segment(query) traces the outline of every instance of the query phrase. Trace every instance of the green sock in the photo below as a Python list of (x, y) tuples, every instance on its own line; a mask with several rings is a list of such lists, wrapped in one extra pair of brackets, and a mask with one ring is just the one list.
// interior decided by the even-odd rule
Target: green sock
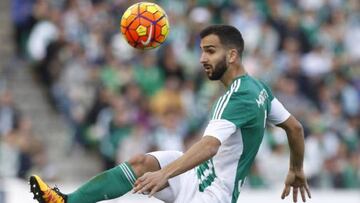
[(133, 187), (134, 183), (136, 179), (136, 176), (129, 163), (125, 162), (111, 169), (99, 174), (91, 179), (86, 183), (79, 188), (74, 192), (67, 195), (67, 203), (94, 203), (102, 200), (113, 199), (121, 196), (125, 194), (130, 191)]

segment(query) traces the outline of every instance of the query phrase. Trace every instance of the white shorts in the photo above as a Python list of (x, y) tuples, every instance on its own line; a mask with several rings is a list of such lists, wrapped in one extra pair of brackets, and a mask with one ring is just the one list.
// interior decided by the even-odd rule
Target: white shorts
[[(199, 186), (198, 180), (195, 169), (191, 169), (191, 170), (170, 179), (169, 180), (169, 187), (167, 187), (161, 191), (157, 192), (154, 196), (159, 199), (167, 203), (231, 203), (231, 194), (219, 180), (217, 177), (212, 184), (206, 188), (204, 192), (200, 192), (198, 188)], [(177, 151), (155, 151), (147, 154), (156, 158), (162, 168), (180, 157), (184, 153)]]

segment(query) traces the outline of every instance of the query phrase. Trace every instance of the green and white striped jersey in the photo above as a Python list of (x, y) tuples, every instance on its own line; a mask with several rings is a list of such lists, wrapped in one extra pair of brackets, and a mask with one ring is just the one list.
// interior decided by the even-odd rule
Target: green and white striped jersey
[(199, 165), (195, 168), (199, 181), (199, 189), (202, 193), (218, 177), (232, 193), (232, 202), (235, 203), (239, 195), (241, 187), (248, 173), (256, 155), (263, 138), (266, 121), (268, 116), (270, 116), (270, 121), (276, 124), (280, 123), (286, 120), (290, 115), (282, 105), (274, 98), (270, 89), (263, 83), (246, 74), (235, 79), (224, 94), (214, 104), (210, 115), (211, 117), (203, 136), (215, 136), (221, 143), (218, 153), (211, 159)]

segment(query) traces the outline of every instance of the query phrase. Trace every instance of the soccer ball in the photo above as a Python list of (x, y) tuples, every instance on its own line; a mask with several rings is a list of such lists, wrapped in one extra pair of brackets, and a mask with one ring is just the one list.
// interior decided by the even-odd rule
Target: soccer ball
[(169, 32), (169, 25), (168, 18), (165, 12), (161, 7), (154, 3), (146, 2), (139, 2), (129, 7), (125, 12), (122, 17), (121, 22), (121, 32), (129, 44), (133, 47), (139, 49), (152, 49), (157, 47), (162, 44), (165, 40)]

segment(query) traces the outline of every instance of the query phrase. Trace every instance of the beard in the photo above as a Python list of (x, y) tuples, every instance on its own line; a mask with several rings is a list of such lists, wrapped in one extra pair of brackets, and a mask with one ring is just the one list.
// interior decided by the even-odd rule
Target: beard
[(223, 76), (227, 69), (226, 58), (224, 57), (220, 62), (216, 64), (214, 69), (213, 70), (212, 74), (209, 76), (207, 77), (211, 80), (217, 80), (221, 79), (222, 75)]

